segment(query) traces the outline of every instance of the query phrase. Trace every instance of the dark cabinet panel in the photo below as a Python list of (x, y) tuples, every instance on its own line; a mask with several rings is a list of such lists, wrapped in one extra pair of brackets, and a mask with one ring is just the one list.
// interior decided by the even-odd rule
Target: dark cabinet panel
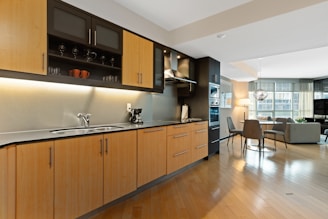
[(91, 20), (90, 15), (67, 4), (62, 3), (54, 0), (48, 0), (48, 34), (54, 35), (65, 39), (69, 39), (75, 42), (87, 44), (91, 44)]
[(88, 46), (96, 47), (102, 49), (121, 54), (122, 50), (122, 28), (111, 23), (65, 3), (54, 0), (48, 0), (48, 34), (72, 41), (78, 43), (84, 44)]
[(217, 61), (211, 58), (208, 58), (209, 76), (209, 82), (216, 83), (216, 84), (220, 84), (220, 62)]
[(160, 45), (155, 43), (154, 46), (154, 86), (153, 84), (154, 91), (159, 92), (163, 92), (164, 86), (164, 51), (163, 53), (164, 47)]

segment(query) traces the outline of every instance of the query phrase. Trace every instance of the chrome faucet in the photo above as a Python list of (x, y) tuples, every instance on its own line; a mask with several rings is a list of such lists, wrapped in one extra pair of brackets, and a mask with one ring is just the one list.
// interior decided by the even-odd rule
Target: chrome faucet
[(90, 119), (91, 114), (85, 113), (78, 113), (77, 116), (80, 120), (81, 121), (81, 125), (85, 127), (89, 127)]

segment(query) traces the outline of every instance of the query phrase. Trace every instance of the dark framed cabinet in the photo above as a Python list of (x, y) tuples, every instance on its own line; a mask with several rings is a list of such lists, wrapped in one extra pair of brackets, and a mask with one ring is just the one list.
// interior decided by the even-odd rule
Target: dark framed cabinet
[[(55, 76), (69, 76), (71, 80), (79, 81), (87, 79), (96, 81), (106, 85), (120, 85), (122, 78), (122, 28), (111, 23), (86, 12), (63, 2), (55, 0), (48, 0), (48, 75)], [(82, 75), (73, 74), (74, 69), (82, 70), (89, 73)]]

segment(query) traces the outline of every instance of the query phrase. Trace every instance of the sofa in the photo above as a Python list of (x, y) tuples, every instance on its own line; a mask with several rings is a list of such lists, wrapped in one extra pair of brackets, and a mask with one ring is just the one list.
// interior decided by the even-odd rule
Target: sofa
[[(292, 120), (290, 118), (285, 120), (287, 121), (286, 127), (285, 138), (287, 143), (294, 144), (311, 143), (315, 143), (320, 142), (321, 125), (317, 122), (313, 122), (297, 123)], [(272, 129), (272, 125), (266, 125), (262, 127), (263, 130), (268, 129)], [(276, 135), (276, 140), (283, 141), (283, 136), (281, 135)], [(266, 134), (265, 137), (267, 138), (274, 139), (274, 135), (270, 134)]]

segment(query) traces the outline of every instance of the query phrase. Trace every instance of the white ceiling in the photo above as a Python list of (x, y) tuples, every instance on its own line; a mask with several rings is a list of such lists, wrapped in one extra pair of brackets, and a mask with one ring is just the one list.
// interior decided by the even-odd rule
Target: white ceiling
[[(209, 56), (221, 61), (221, 75), (236, 81), (248, 81), (255, 80), (260, 73), (261, 78), (318, 78), (328, 76), (328, 0), (322, 0), (201, 0), (167, 0), (163, 1), (157, 0), (96, 0), (91, 2), (86, 0), (64, 0), (107, 19), (122, 26), (144, 35), (156, 41), (163, 43), (175, 49), (195, 58)], [(218, 38), (218, 34), (225, 34), (225, 38)]]

